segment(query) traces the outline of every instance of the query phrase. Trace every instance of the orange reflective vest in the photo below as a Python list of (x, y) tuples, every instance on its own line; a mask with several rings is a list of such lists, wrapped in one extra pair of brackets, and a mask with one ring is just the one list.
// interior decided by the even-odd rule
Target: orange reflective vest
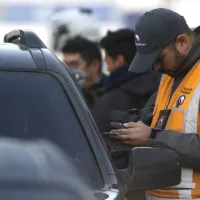
[[(159, 117), (160, 110), (171, 109), (171, 113), (170, 114), (166, 125), (165, 130), (173, 130), (184, 133), (195, 133), (200, 134), (200, 111), (199, 107), (200, 97), (200, 61), (195, 64), (195, 65), (187, 74), (182, 81), (175, 91), (170, 100), (170, 94), (172, 89), (173, 83), (173, 78), (169, 77), (168, 75), (164, 75), (161, 81), (155, 105), (153, 116), (152, 127), (154, 127)], [(158, 190), (150, 191), (148, 199), (162, 200), (163, 199), (200, 199), (200, 171), (195, 171), (192, 169), (182, 168), (182, 180), (180, 184), (176, 186), (172, 187), (172, 190)]]

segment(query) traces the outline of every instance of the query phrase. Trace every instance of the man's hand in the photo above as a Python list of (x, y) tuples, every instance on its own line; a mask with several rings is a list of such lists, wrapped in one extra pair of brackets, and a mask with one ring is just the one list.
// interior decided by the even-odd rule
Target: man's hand
[(143, 122), (139, 121), (137, 122), (132, 122), (123, 124), (125, 128), (121, 129), (117, 129), (110, 131), (112, 132), (116, 132), (120, 134), (121, 135), (113, 136), (112, 137), (112, 138), (120, 140), (124, 143), (131, 145), (144, 146), (148, 144), (149, 137), (151, 133), (152, 129), (144, 124)]

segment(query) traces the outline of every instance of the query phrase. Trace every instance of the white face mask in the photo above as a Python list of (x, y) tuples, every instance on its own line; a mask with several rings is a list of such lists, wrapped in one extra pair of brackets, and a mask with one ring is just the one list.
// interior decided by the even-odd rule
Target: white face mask
[(80, 86), (81, 88), (85, 88), (84, 87), (86, 83), (87, 74), (84, 70), (77, 68), (71, 68), (71, 70), (72, 74), (77, 82)]

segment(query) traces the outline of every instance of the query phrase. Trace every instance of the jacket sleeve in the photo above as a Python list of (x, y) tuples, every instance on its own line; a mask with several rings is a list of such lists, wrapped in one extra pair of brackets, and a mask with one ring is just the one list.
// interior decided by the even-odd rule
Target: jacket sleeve
[(150, 137), (150, 146), (157, 148), (162, 148), (169, 149), (174, 151), (179, 155), (180, 161), (182, 166), (198, 170), (200, 170), (200, 135), (195, 133), (183, 133), (175, 131), (169, 130), (164, 130), (152, 129), (152, 133)]
[(140, 120), (141, 121), (147, 125), (150, 126), (153, 118), (153, 112), (154, 108), (157, 95), (157, 92), (155, 92), (149, 99), (146, 103), (143, 109), (141, 109), (139, 114), (138, 121)]

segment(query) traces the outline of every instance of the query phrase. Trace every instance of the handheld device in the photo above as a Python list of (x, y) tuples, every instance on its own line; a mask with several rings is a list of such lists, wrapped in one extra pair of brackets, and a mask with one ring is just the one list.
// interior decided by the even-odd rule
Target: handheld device
[(121, 129), (124, 128), (123, 124), (122, 123), (112, 122), (110, 124), (113, 128), (117, 129)]
[(115, 136), (120, 134), (119, 133), (113, 132), (105, 132), (101, 135), (111, 136)]

